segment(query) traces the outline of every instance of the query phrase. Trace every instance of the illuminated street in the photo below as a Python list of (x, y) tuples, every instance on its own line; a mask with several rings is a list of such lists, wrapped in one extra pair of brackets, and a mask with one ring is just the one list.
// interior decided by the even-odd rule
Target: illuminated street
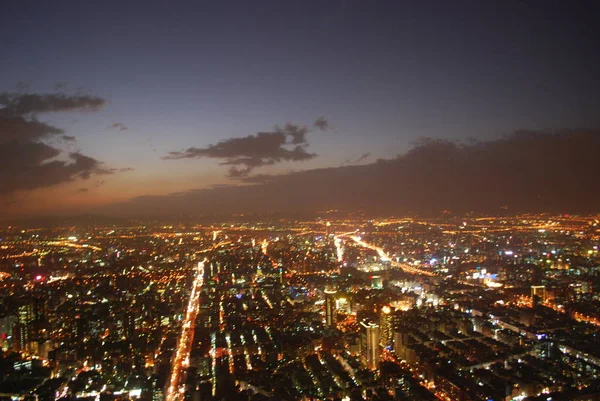
[(184, 389), (179, 385), (185, 376), (185, 372), (189, 365), (189, 356), (193, 340), (195, 323), (199, 307), (200, 293), (203, 285), (204, 267), (205, 261), (199, 262), (195, 271), (195, 275), (184, 319), (182, 323), (181, 335), (178, 341), (177, 349), (173, 360), (170, 382), (165, 398), (168, 401), (175, 401), (182, 397)]

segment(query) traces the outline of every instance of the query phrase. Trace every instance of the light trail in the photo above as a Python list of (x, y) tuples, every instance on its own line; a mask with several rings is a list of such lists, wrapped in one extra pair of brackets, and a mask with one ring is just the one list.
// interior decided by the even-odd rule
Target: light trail
[[(185, 317), (182, 325), (182, 329), (175, 356), (173, 360), (170, 382), (165, 399), (165, 401), (178, 401), (183, 395), (185, 388), (180, 385), (182, 377), (186, 372), (186, 370), (189, 366), (189, 356), (193, 343), (195, 324), (199, 308), (200, 298), (200, 293), (203, 283), (205, 262), (209, 259), (205, 259), (201, 262), (199, 262), (196, 271), (196, 275), (193, 282)], [(232, 244), (228, 241), (221, 241), (212, 247), (196, 252), (202, 253), (211, 251), (223, 246)], [(214, 354), (213, 356), (213, 370), (214, 368)]]
[(196, 275), (194, 279), (184, 321), (183, 321), (181, 334), (172, 367), (170, 382), (166, 396), (166, 401), (176, 401), (183, 395), (184, 387), (180, 387), (181, 377), (185, 374), (185, 370), (189, 365), (189, 356), (193, 342), (195, 324), (200, 302), (200, 292), (203, 285), (204, 267), (206, 260), (198, 263), (196, 271)]
[[(354, 235), (348, 237), (361, 246), (372, 250), (377, 252), (381, 259), (385, 261), (389, 261), (392, 266), (399, 268), (408, 273), (414, 274), (418, 274), (430, 276), (434, 276), (434, 273), (424, 270), (413, 267), (408, 264), (395, 261), (385, 252), (382, 248), (364, 241), (359, 237)], [(343, 234), (339, 236), (343, 236), (347, 234)]]

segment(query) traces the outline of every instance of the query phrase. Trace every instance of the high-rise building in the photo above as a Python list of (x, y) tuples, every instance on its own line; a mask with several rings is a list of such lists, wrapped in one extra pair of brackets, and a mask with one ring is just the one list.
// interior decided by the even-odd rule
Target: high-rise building
[(547, 296), (546, 289), (544, 285), (532, 285), (531, 288), (531, 297), (534, 304), (542, 303), (546, 301), (547, 300)]
[(24, 305), (23, 305), (18, 308), (18, 314), (19, 322), (23, 324), (27, 324), (32, 322), (35, 318), (35, 309), (33, 303), (28, 303)]
[(557, 354), (561, 354), (558, 350), (558, 345), (553, 341), (549, 339), (545, 338), (540, 341), (537, 341), (534, 347), (534, 351), (537, 358), (542, 359), (549, 359), (551, 360), (555, 358)]
[(380, 345), (384, 348), (391, 345), (392, 341), (393, 331), (393, 317), (394, 319), (393, 310), (391, 307), (386, 305), (382, 309), (380, 315)]
[(405, 359), (405, 355), (406, 349), (409, 344), (409, 334), (404, 330), (399, 331), (393, 331), (393, 349), (395, 354), (400, 358)]
[(27, 326), (18, 321), (17, 323), (13, 325), (12, 330), (12, 346), (14, 351), (21, 352), (29, 352), (29, 337), (28, 333)]
[(48, 339), (48, 324), (46, 310), (46, 301), (39, 298), (27, 298), (22, 301), (23, 303), (18, 307), (17, 311), (16, 320), (12, 326), (12, 335), (13, 333), (12, 343), (13, 349), (22, 352), (26, 352), (35, 355), (40, 356), (40, 345), (45, 344)]
[[(29, 329), (31, 338), (31, 341), (37, 342), (37, 346), (38, 350), (39, 350), (41, 345), (45, 343), (48, 339), (49, 326), (47, 312), (47, 301), (37, 298), (33, 303), (33, 320), (30, 325)], [(39, 356), (39, 352), (35, 354)]]
[(31, 348), (32, 335), (32, 326), (35, 319), (35, 313), (34, 304), (28, 301), (28, 302), (18, 307), (18, 320), (17, 324), (13, 326), (13, 333), (15, 349), (21, 352), (30, 352)]
[(380, 339), (380, 329), (379, 325), (367, 319), (360, 322), (360, 354), (362, 363), (366, 365), (367, 368), (373, 370), (377, 369), (380, 357), (379, 347)]
[(333, 327), (335, 324), (335, 308), (336, 306), (335, 301), (335, 297), (337, 290), (327, 289), (325, 291), (325, 305), (326, 325), (329, 327)]

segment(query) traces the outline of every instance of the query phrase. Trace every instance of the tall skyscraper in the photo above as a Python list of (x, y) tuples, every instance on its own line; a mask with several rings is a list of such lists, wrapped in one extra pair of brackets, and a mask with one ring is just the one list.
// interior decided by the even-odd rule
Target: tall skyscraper
[(392, 344), (393, 328), (393, 317), (394, 319), (393, 310), (391, 307), (386, 305), (382, 309), (380, 315), (380, 345), (384, 348)]
[(335, 308), (336, 306), (335, 301), (335, 297), (337, 290), (327, 289), (325, 291), (325, 303), (326, 325), (329, 327), (333, 327), (335, 323)]
[(30, 326), (30, 332), (31, 340), (38, 343), (38, 348), (39, 350), (39, 345), (45, 343), (48, 339), (48, 328), (49, 330), (47, 311), (47, 302), (44, 300), (38, 298), (33, 301), (33, 320)]
[(39, 298), (27, 298), (22, 300), (22, 304), (18, 307), (17, 311), (16, 320), (12, 326), (12, 345), (14, 349), (20, 352), (26, 352), (37, 356), (41, 356), (40, 350), (41, 345), (45, 347), (48, 335), (48, 324), (46, 310), (46, 301)]
[(360, 322), (360, 349), (361, 361), (365, 364), (367, 368), (373, 370), (377, 369), (380, 357), (379, 347), (380, 339), (380, 329), (379, 325), (367, 319)]
[(23, 324), (18, 320), (17, 323), (13, 325), (12, 330), (12, 346), (14, 351), (21, 352), (29, 352), (29, 338), (27, 328), (27, 326)]
[(23, 305), (19, 306), (18, 311), (18, 322), (13, 327), (13, 333), (15, 349), (21, 352), (31, 352), (31, 341), (32, 325), (35, 319), (34, 304), (28, 301)]

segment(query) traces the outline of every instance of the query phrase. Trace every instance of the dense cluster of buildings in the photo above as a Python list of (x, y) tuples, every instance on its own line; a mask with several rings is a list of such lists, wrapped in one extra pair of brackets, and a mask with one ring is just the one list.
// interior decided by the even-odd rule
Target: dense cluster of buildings
[(137, 399), (149, 401), (260, 400), (600, 400), (600, 297), (600, 226), (596, 217), (526, 215), (507, 218), (480, 217), (432, 219), (393, 219), (367, 220), (359, 216), (301, 221), (191, 225), (150, 225), (43, 228), (3, 227), (0, 233), (0, 399), (50, 401), (62, 399), (103, 401)]

